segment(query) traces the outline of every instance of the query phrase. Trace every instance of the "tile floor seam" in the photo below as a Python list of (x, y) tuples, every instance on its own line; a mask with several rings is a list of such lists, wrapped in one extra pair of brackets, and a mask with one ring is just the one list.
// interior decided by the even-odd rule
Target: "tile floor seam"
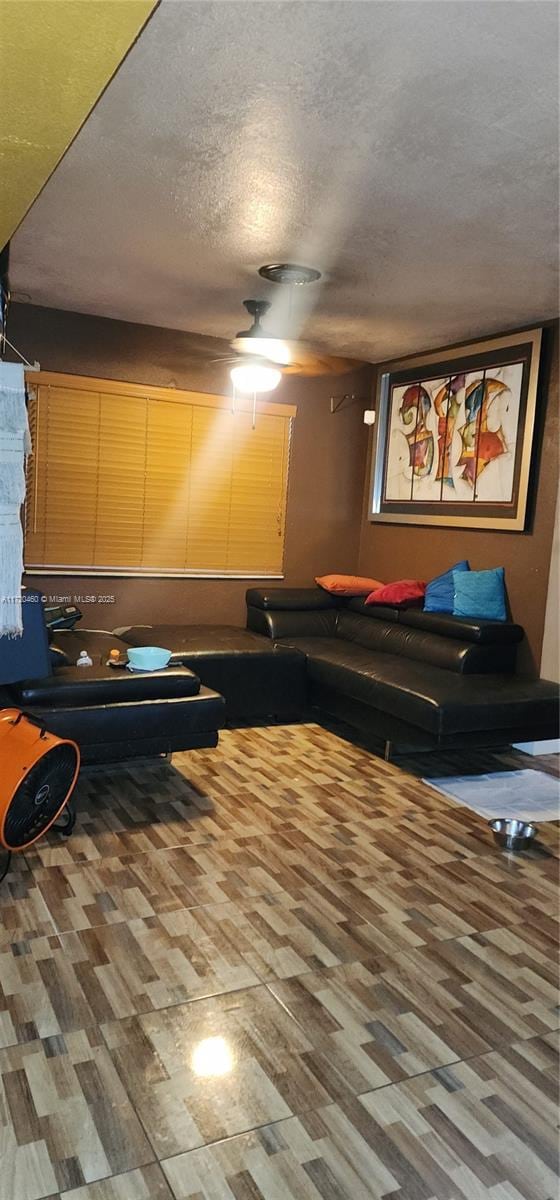
[[(188, 1148), (173, 1155), (167, 1155), (168, 1160), (193, 1151), (202, 1150), (220, 1143), (230, 1141), (234, 1138), (248, 1134), (271, 1125), (299, 1118), (306, 1113), (316, 1111), (318, 1107), (327, 1107), (338, 1104), (338, 1100), (331, 1098), (322, 1105), (313, 1104), (299, 1108), (297, 1112), (291, 1112), (288, 1116), (272, 1120), (268, 1119), (242, 1129), (226, 1137), (222, 1137), (206, 1140), (199, 1145)], [(146, 1122), (141, 1115), (138, 1107), (134, 1102), (118, 1065), (115, 1061), (102, 1029), (100, 1031), (114, 1067), (125, 1090), (130, 1104), (145, 1133), (150, 1146), (155, 1155), (154, 1161), (159, 1164), (167, 1160), (160, 1158), (150, 1135)]]
[[(177, 909), (165, 910), (161, 913), (155, 912), (147, 916), (125, 917), (121, 920), (112, 922), (100, 922), (79, 927), (62, 928), (58, 924), (56, 917), (43, 893), (40, 880), (35, 880), (35, 886), (38, 888), (41, 900), (54, 927), (53, 934), (59, 936), (99, 928), (112, 928), (136, 919), (141, 920), (148, 920), (152, 915), (161, 916), (168, 912), (184, 910), (191, 911), (213, 907), (220, 904), (235, 904), (265, 899), (270, 896), (277, 896), (283, 894), (288, 894), (285, 887), (279, 887), (272, 890), (268, 888), (264, 891), (249, 895), (221, 901), (212, 900), (202, 904), (180, 905)], [(361, 922), (375, 927), (374, 922), (365, 917), (349, 901), (348, 906)], [(302, 883), (301, 892), (305, 888), (311, 888), (319, 892), (327, 885), (318, 883), (314, 884)], [(451, 938), (438, 940), (455, 940)], [(49, 870), (57, 868), (43, 868)], [(71, 901), (74, 897), (68, 897)]]
[[(294, 1120), (300, 1120), (303, 1115), (328, 1109), (346, 1111), (347, 1106), (353, 1101), (361, 1101), (372, 1094), (389, 1089), (400, 1088), (452, 1066), (457, 1067), (465, 1065), (474, 1060), (483, 1058), (499, 1051), (493, 1047), (483, 1054), (474, 1055), (456, 1059), (437, 1068), (432, 1068), (401, 1080), (391, 1081), (376, 1088), (371, 1088), (359, 1093), (349, 1093), (348, 1099), (341, 1099), (340, 1095), (322, 1105), (303, 1110), (290, 1116), (256, 1125), (247, 1130), (221, 1138), (208, 1141), (202, 1146), (179, 1152), (164, 1159), (158, 1159), (158, 1163), (162, 1168), (168, 1182), (164, 1163), (171, 1163), (197, 1151), (225, 1145), (259, 1129), (271, 1126), (277, 1127)], [(364, 1105), (364, 1120), (373, 1119)], [(438, 1200), (435, 1194), (429, 1200)], [(534, 1040), (538, 1040), (537, 1034)], [(437, 1079), (433, 1083), (439, 1083)]]
[[(29, 862), (26, 852), (21, 852), (22, 858), (26, 865), (26, 869), (35, 874), (36, 870), (46, 871), (75, 867), (93, 867), (100, 862), (104, 862), (116, 857), (131, 857), (136, 861), (147, 855), (185, 849), (192, 850), (208, 848), (227, 840), (231, 841), (236, 840), (251, 841), (285, 836), (287, 834), (300, 831), (301, 825), (295, 831), (289, 821), (280, 828), (259, 830), (253, 833), (235, 833), (230, 830), (225, 831), (221, 834), (214, 834), (199, 842), (181, 842), (163, 846), (153, 846), (140, 850), (126, 850), (120, 855), (113, 853), (92, 858), (75, 859), (62, 863), (54, 863), (46, 865)], [(302, 823), (308, 825), (310, 831), (335, 829), (345, 823), (337, 820), (322, 822), (318, 820), (314, 822), (309, 819)], [(102, 837), (104, 834), (88, 835), (81, 834), (78, 825), (71, 836), (87, 836)], [(379, 819), (378, 813), (374, 812), (369, 816), (361, 815), (358, 819), (366, 820)], [(342, 845), (351, 846), (354, 842), (348, 842), (338, 838)], [(487, 854), (492, 855), (491, 847), (487, 847)], [(461, 860), (471, 856), (461, 856)], [(61, 842), (62, 847), (67, 843)], [(107, 831), (117, 833), (120, 831)]]
[[(195, 1147), (191, 1150), (181, 1151), (166, 1158), (157, 1160), (158, 1164), (163, 1168), (165, 1163), (169, 1163), (188, 1154), (195, 1152), (206, 1147), (206, 1145), (215, 1147), (232, 1141), (237, 1138), (244, 1136), (245, 1133), (251, 1133), (258, 1129), (264, 1128), (268, 1125), (280, 1126), (295, 1119), (298, 1119), (299, 1114), (292, 1114), (292, 1115), (257, 1125), (251, 1129), (222, 1138), (219, 1138), (201, 1147)], [(332, 1100), (320, 1106), (321, 1109), (332, 1108), (336, 1108), (338, 1101)], [(316, 1109), (310, 1109), (306, 1112), (316, 1111)]]
[[(511, 1049), (520, 1042), (530, 1042), (543, 1036), (542, 1034), (534, 1033), (525, 1038), (517, 1036), (512, 1043), (505, 1039), (495, 1045), (490, 1044), (488, 1050), (461, 1057), (456, 1057), (452, 1061), (440, 1064), (436, 1067), (428, 1068), (395, 1081), (389, 1081), (376, 1087), (372, 1087), (360, 1092), (353, 1093), (355, 1098), (359, 1099), (374, 1092), (379, 1092), (389, 1087), (403, 1086), (413, 1081), (429, 1075), (433, 1075), (438, 1071), (445, 1070), (452, 1066), (462, 1065), (481, 1058), (493, 1053), (500, 1053), (505, 1049)], [(551, 1030), (547, 1032), (555, 1032)]]
[[(267, 896), (276, 897), (289, 894), (285, 888), (259, 893), (255, 895), (222, 901), (210, 901), (205, 904), (182, 905), (175, 909), (153, 913), (148, 916), (124, 917), (119, 921), (99, 923), (65, 929), (58, 927), (56, 918), (43, 894), (39, 882), (37, 885), (42, 903), (54, 928), (52, 932), (36, 935), (40, 937), (61, 937), (84, 933), (98, 929), (111, 930), (130, 923), (135, 920), (147, 921), (154, 917), (161, 917), (174, 912), (186, 911), (190, 913), (224, 904), (237, 906), (241, 903), (266, 900)], [(470, 931), (424, 942), (419, 946), (404, 948), (398, 953), (403, 954), (409, 953), (428, 945), (448, 945), (454, 942), (459, 942), (464, 938), (487, 935), (499, 929), (506, 929), (513, 932), (523, 924), (520, 917), (518, 924), (510, 923), (494, 926), (487, 930), (478, 930), (473, 927)], [(363, 924), (369, 925), (373, 929), (377, 928), (375, 922), (364, 916), (349, 901), (348, 906)], [(261, 983), (271, 982), (269, 978), (259, 974), (258, 968), (254, 967), (252, 969)], [(306, 886), (320, 892), (322, 885), (310, 884)], [(298, 976), (312, 973), (313, 970), (298, 972)], [(17, 940), (25, 941), (25, 937)], [(324, 968), (318, 966), (315, 970)]]
[[(170, 845), (150, 847), (139, 851), (133, 850), (125, 851), (123, 855), (112, 854), (91, 859), (86, 858), (78, 860), (74, 859), (67, 863), (40, 865), (27, 864), (27, 857), (25, 852), (21, 852), (29, 871), (46, 870), (75, 866), (80, 867), (94, 866), (98, 862), (106, 861), (112, 857), (122, 857), (130, 855), (135, 861), (145, 855), (175, 850), (204, 848), (218, 844), (222, 841), (242, 838), (247, 841), (273, 836), (283, 831), (272, 831), (265, 830), (247, 834), (234, 834), (230, 831), (226, 831), (221, 835), (211, 835), (205, 841), (193, 843), (180, 842)], [(73, 832), (72, 836), (80, 836), (80, 829), (78, 825)], [(92, 835), (99, 837), (104, 835)], [(109, 831), (117, 833), (120, 831)]]
[(99, 1026), (99, 1029), (103, 1043), (110, 1058), (113, 1066), (123, 1087), (133, 1111), (143, 1130), (148, 1142), (148, 1144), (154, 1155), (154, 1161), (159, 1163), (159, 1157), (146, 1123), (140, 1114), (120, 1069), (112, 1054), (106, 1038), (103, 1026)]
[(310, 1105), (288, 1115), (274, 1120), (269, 1120), (252, 1125), (228, 1136), (211, 1139), (191, 1148), (163, 1158), (156, 1158), (157, 1165), (161, 1165), (165, 1162), (171, 1161), (185, 1155), (230, 1142), (241, 1137), (272, 1125), (280, 1125), (289, 1121), (298, 1120), (303, 1116), (321, 1109), (339, 1106), (340, 1100), (331, 1099), (326, 1101), (321, 1105)]
[[(154, 1157), (146, 1166), (156, 1165), (162, 1169), (166, 1183), (176, 1200), (177, 1195), (165, 1172), (164, 1165), (192, 1153), (225, 1144), (269, 1126), (277, 1127), (313, 1112), (339, 1108), (344, 1113), (345, 1107), (353, 1101), (360, 1101), (365, 1097), (388, 1089), (401, 1087), (452, 1066), (460, 1066), (498, 1051), (499, 1047), (492, 1047), (486, 1053), (454, 1058), (451, 1062), (413, 1074), (401, 1080), (390, 1081), (375, 1088), (368, 1088), (361, 1092), (353, 1092), (348, 1089), (348, 1097), (343, 1099), (340, 1095), (320, 1105), (314, 1105), (273, 1121), (266, 1120), (227, 1136), (206, 1140), (199, 1146), (194, 1146), (163, 1158), (159, 1157), (150, 1137), (145, 1123), (132, 1099), (104, 1036), (103, 1029), (99, 1025), (98, 1030), (102, 1035), (104, 1043), (125, 1090), (130, 1104), (145, 1133)], [(114, 1172), (109, 1175), (101, 1176), (90, 1182), (90, 1186), (130, 1175), (142, 1168), (136, 1167), (123, 1172)], [(70, 1188), (56, 1194), (61, 1200), (76, 1189)], [(49, 1193), (43, 1200), (51, 1200), (53, 1194)], [(364, 1107), (364, 1120), (368, 1119), (369, 1115)], [(521, 1040), (538, 1040), (539, 1035), (535, 1034), (533, 1038)]]
[[(50, 1035), (46, 1037), (33, 1039), (31, 1043), (18, 1043), (14, 1045), (0, 1048), (0, 1058), (4, 1052), (22, 1049), (36, 1043), (47, 1049), (46, 1043), (50, 1041), (52, 1037), (61, 1037), (65, 1040), (83, 1034), (87, 1035), (98, 1033), (100, 1040), (95, 1044), (101, 1047), (108, 1056), (112, 1066), (120, 1081), (128, 1104), (146, 1138), (147, 1146), (152, 1156), (149, 1160), (124, 1171), (112, 1171), (108, 1174), (99, 1176), (93, 1179), (65, 1190), (68, 1194), (77, 1186), (82, 1187), (87, 1185), (92, 1186), (101, 1182), (105, 1182), (122, 1174), (129, 1174), (144, 1167), (159, 1164), (157, 1153), (149, 1137), (128, 1089), (122, 1080), (105, 1039), (100, 1025), (95, 1022), (87, 1026), (58, 1035)], [(37, 1200), (50, 1200), (54, 1193), (48, 1193), (43, 1197), (37, 1197)], [(54, 1194), (55, 1198), (61, 1195), (60, 1191)], [(122, 1105), (122, 1101), (116, 1104), (117, 1108)], [(0, 1073), (0, 1086), (3, 1079)], [(12, 1200), (19, 1200), (16, 1196)]]
[[(435, 1070), (442, 1069), (456, 1062), (467, 1062), (473, 1059), (479, 1058), (486, 1053), (497, 1052), (506, 1047), (510, 1048), (518, 1042), (528, 1042), (560, 1030), (560, 1013), (558, 1023), (540, 1032), (535, 1030), (525, 1035), (511, 1032), (512, 1042), (508, 1037), (500, 1038), (495, 1042), (487, 1042), (488, 1050), (462, 1056), (454, 1056), (450, 1062), (441, 1063), (437, 1066), (408, 1074), (401, 1080), (389, 1081), (376, 1087), (367, 1088), (365, 1092), (353, 1093), (361, 1095), (400, 1083), (431, 1073)], [(310, 1036), (305, 1027), (280, 997), (275, 995), (269, 982), (265, 985), (272, 994), (274, 998), (285, 1010), (288, 1016), (296, 1022), (304, 1035), (310, 1041)], [(298, 981), (308, 975), (316, 975), (322, 970), (330, 970), (334, 968), (320, 968), (319, 971), (306, 972), (291, 978), (288, 982), (292, 980)], [(328, 1047), (314, 1047), (318, 1053), (326, 1054)], [(367, 967), (367, 963), (360, 962), (355, 964), (342, 964), (346, 966), (358, 965)], [(434, 1030), (437, 1034), (438, 1026), (434, 1024)], [(398, 1054), (396, 1060), (398, 1065)], [(276, 982), (286, 982), (280, 980)]]
[[(261, 987), (266, 988), (274, 1002), (282, 1007), (291, 1020), (295, 1022), (307, 1038), (308, 1036), (304, 1026), (281, 998), (274, 993), (274, 985), (299, 981), (341, 968), (363, 967), (368, 968), (368, 959), (357, 959), (343, 962), (334, 966), (317, 967), (288, 977), (278, 977), (273, 980), (260, 976), (256, 968), (251, 968), (256, 976), (256, 982), (245, 984), (230, 988), (214, 989), (204, 994), (186, 998), (155, 1007), (141, 1008), (121, 1016), (111, 1016), (101, 1020), (92, 1013), (94, 1020), (92, 1024), (63, 1030), (58, 1034), (39, 1035), (26, 1041), (14, 1041), (0, 1045), (0, 1051), (27, 1044), (31, 1041), (46, 1042), (50, 1037), (60, 1036), (64, 1037), (81, 1029), (96, 1027), (104, 1037), (102, 1025), (107, 1023), (116, 1024), (138, 1017), (160, 1013), (187, 1005), (192, 1005), (218, 997), (233, 996), (239, 992), (251, 991)], [(558, 1023), (542, 1031), (533, 1030), (525, 1035), (511, 1031), (511, 1037), (519, 1041), (526, 1041), (560, 1030), (560, 1008), (558, 1014)], [(509, 1038), (505, 1037), (488, 1044), (491, 1049), (497, 1049), (502, 1046), (511, 1044)], [(41, 935), (59, 940), (65, 936), (85, 931), (79, 930), (60, 934)], [(480, 1057), (480, 1053), (452, 1060), (454, 1061), (467, 1061), (471, 1058)], [(499, 930), (515, 930), (516, 926), (499, 926)], [(405, 1077), (410, 1078), (427, 1073), (426, 1071), (421, 1071)], [(384, 975), (386, 969), (381, 967), (375, 974)], [(109, 927), (114, 929), (120, 924), (129, 924), (126, 920)], [(385, 968), (390, 971), (392, 959)], [(406, 956), (407, 952), (403, 951), (397, 957)], [(438, 1026), (433, 1026), (437, 1033)]]
[(250, 991), (265, 986), (261, 979), (257, 979), (256, 983), (243, 985), (222, 991), (213, 991), (204, 995), (181, 1000), (155, 1008), (140, 1009), (120, 1017), (112, 1016), (101, 1022), (96, 1019), (89, 1025), (84, 1025), (66, 1030), (56, 1034), (39, 1035), (27, 1041), (18, 1041), (0, 1044), (0, 1054), (5, 1050), (27, 1045), (31, 1042), (45, 1042), (54, 1037), (66, 1037), (89, 1028), (97, 1027), (103, 1036), (102, 1024), (115, 1024), (130, 1020), (136, 1017), (144, 1017), (154, 1014), (163, 1013), (171, 1009), (206, 1001), (223, 996), (232, 996), (236, 993)]
[[(99, 1182), (107, 1182), (108, 1180), (125, 1178), (132, 1175), (137, 1171), (143, 1168), (131, 1168), (124, 1172), (113, 1173), (112, 1175), (106, 1176), (99, 1180), (93, 1181), (93, 1185)], [(55, 1194), (54, 1199), (52, 1194), (43, 1198), (39, 1197), (38, 1200), (64, 1200), (76, 1190), (73, 1187)], [(177, 1200), (176, 1194), (172, 1186), (166, 1178), (162, 1170), (162, 1174), (169, 1190), (173, 1197), (173, 1200)], [(144, 1165), (151, 1166), (155, 1166), (161, 1169), (161, 1164), (159, 1159), (155, 1158), (152, 1163)], [(93, 1186), (85, 1184), (80, 1186)], [(150, 1196), (145, 1199), (150, 1200)], [(13, 1200), (17, 1200), (16, 1196)]]

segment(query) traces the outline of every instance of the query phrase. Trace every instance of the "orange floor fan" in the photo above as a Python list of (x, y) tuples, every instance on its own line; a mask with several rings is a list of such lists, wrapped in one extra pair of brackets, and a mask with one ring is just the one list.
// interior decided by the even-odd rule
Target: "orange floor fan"
[[(7, 852), (7, 860), (0, 874), (0, 880), (7, 874), (12, 852), (24, 851), (53, 826), (68, 836), (73, 827), (76, 816), (68, 805), (79, 773), (80, 755), (78, 747), (73, 741), (61, 738), (50, 732), (35, 718), (17, 709), (0, 709), (0, 848)], [(64, 812), (64, 824), (55, 824)]]

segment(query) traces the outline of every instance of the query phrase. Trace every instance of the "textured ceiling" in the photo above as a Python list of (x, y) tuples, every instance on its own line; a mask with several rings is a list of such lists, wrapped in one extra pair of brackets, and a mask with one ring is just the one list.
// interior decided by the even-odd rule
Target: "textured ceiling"
[(2, 18), (0, 85), (0, 249), (8, 241), (84, 120), (149, 15), (156, 0), (89, 0), (86, 5), (67, 0), (50, 3), (45, 0), (28, 0), (24, 3), (2, 3)]
[[(255, 272), (262, 262), (287, 259), (318, 266), (326, 281), (299, 290), (293, 318), (302, 335), (329, 349), (375, 361), (555, 315), (557, 308), (557, 6), (547, 2), (415, 2), (275, 2), (198, 3), (164, 0), (12, 241), (12, 285), (34, 303), (230, 337), (244, 323), (241, 302), (247, 295), (267, 294)], [(270, 293), (278, 305), (280, 287)]]

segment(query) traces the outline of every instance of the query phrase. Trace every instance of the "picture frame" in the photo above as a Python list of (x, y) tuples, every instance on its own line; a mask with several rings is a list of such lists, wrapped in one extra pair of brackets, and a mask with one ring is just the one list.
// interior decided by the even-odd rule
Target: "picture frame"
[(542, 341), (542, 326), (528, 331), (472, 343), (388, 364), (379, 375), (370, 492), (369, 520), (376, 522), (523, 531), (526, 520)]

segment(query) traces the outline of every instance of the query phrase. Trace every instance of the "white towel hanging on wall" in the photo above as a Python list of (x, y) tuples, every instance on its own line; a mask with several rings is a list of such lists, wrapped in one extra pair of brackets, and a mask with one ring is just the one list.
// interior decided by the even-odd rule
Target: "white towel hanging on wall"
[(23, 534), (21, 522), (21, 506), (25, 498), (25, 457), (31, 450), (25, 391), (24, 368), (22, 364), (0, 362), (0, 636), (22, 634), (21, 584), (23, 572)]

